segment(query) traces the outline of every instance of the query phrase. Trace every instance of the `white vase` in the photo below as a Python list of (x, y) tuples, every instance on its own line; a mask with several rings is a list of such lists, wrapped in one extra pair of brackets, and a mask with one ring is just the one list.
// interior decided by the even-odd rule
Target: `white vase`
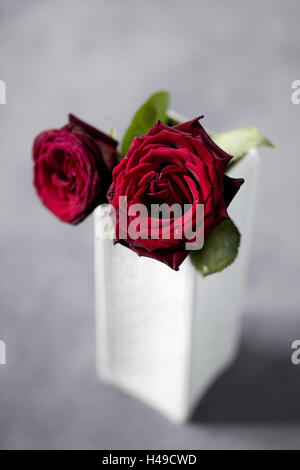
[(98, 207), (95, 212), (95, 279), (96, 301), (97, 370), (101, 379), (122, 389), (141, 400), (175, 421), (183, 422), (190, 416), (199, 400), (219, 374), (230, 364), (236, 355), (240, 334), (240, 321), (245, 280), (247, 268), (257, 180), (258, 154), (253, 150), (232, 168), (230, 176), (245, 178), (245, 182), (229, 207), (229, 213), (242, 234), (238, 257), (233, 264), (222, 272), (202, 278), (187, 258), (177, 272), (155, 260), (138, 256), (129, 249), (118, 244), (114, 246), (111, 240), (103, 240), (99, 233), (98, 218), (104, 208)]

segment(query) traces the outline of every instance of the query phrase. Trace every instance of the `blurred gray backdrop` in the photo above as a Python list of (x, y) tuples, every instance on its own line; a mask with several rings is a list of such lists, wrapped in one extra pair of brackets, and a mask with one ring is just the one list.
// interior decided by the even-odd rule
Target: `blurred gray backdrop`
[[(109, 449), (166, 448), (170, 449), (255, 448), (300, 448), (300, 367), (291, 364), (291, 342), (300, 338), (299, 191), (300, 156), (299, 151), (300, 106), (291, 103), (291, 82), (300, 78), (300, 4), (297, 0), (207, 1), (116, 1), (28, 1), (0, 0), (0, 78), (7, 84), (7, 105), (0, 105), (1, 279), (0, 338), (7, 344), (7, 366), (0, 366), (0, 445), (1, 449), (22, 448), (90, 448)], [(93, 290), (93, 242), (92, 217), (77, 228), (60, 223), (39, 203), (32, 186), (31, 146), (33, 137), (42, 129), (63, 126), (69, 111), (106, 130), (115, 122), (120, 136), (137, 106), (156, 89), (166, 89), (172, 92), (172, 107), (189, 117), (205, 113), (204, 126), (220, 131), (253, 124), (276, 144), (276, 151), (262, 150), (262, 164), (255, 232), (244, 315), (243, 339), (239, 359), (211, 389), (188, 425), (175, 426), (144, 405), (120, 392), (99, 383), (95, 375), (95, 346)]]

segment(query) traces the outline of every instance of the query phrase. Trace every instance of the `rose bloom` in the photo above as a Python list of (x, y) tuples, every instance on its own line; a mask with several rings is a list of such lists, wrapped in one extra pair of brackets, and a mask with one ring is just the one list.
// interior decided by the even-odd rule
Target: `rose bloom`
[(74, 116), (70, 114), (68, 124), (60, 129), (48, 130), (39, 134), (34, 142), (33, 149), (34, 171), (34, 185), (41, 200), (48, 209), (62, 221), (76, 224), (83, 220), (96, 206), (107, 201), (106, 194), (112, 180), (112, 169), (117, 163), (117, 155), (116, 151), (117, 143), (114, 139), (80, 120)]
[[(191, 205), (190, 212), (192, 219), (195, 215), (195, 205), (204, 203), (204, 238), (225, 219), (229, 218), (227, 208), (243, 182), (243, 179), (233, 179), (225, 174), (226, 167), (232, 157), (216, 145), (211, 139), (197, 119), (172, 127), (166, 125), (158, 121), (146, 136), (135, 137), (125, 157), (113, 170), (113, 181), (108, 193), (108, 198), (115, 210), (116, 220), (116, 236), (115, 241), (127, 246), (141, 256), (147, 256), (158, 260), (177, 270), (189, 253), (185, 247), (187, 240), (184, 236), (179, 240), (172, 236), (168, 239), (164, 239), (162, 226), (163, 220), (151, 220), (151, 204), (166, 204), (170, 206), (175, 203)], [(149, 220), (145, 220), (145, 232), (148, 226), (160, 226), (160, 239), (138, 237), (134, 239), (128, 235), (124, 236), (120, 215), (122, 211), (119, 196), (127, 196), (128, 212), (132, 204), (144, 204), (149, 208), (148, 215)], [(174, 218), (170, 220), (170, 233), (174, 235), (178, 219)], [(127, 227), (133, 219), (127, 215)], [(140, 227), (142, 233), (144, 227)]]

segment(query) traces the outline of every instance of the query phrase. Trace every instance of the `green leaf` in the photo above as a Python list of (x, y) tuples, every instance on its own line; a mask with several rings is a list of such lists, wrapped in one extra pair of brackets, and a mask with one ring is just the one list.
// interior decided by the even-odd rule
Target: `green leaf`
[(116, 127), (114, 126), (110, 129), (109, 133), (110, 137), (111, 137), (115, 140), (117, 140), (117, 134)]
[(166, 113), (168, 108), (169, 102), (169, 92), (161, 91), (154, 94), (138, 109), (133, 118), (123, 138), (121, 149), (121, 155), (123, 158), (126, 154), (134, 137), (143, 135), (147, 133), (155, 123), (158, 119), (165, 123), (167, 120)]
[(202, 249), (190, 252), (190, 257), (193, 264), (203, 277), (213, 273), (221, 271), (233, 262), (237, 255), (240, 242), (240, 234), (237, 228), (234, 224), (231, 219), (227, 219), (213, 230), (205, 241)]
[(212, 140), (221, 148), (228, 153), (234, 157), (229, 164), (231, 165), (246, 154), (249, 150), (255, 147), (262, 146), (266, 146), (273, 147), (275, 146), (254, 127), (251, 126), (249, 127), (242, 128), (227, 132), (222, 133), (212, 136)]

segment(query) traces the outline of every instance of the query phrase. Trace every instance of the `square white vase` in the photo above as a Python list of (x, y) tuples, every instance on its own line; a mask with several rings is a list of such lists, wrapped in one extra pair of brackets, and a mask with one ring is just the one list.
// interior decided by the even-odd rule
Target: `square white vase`
[(104, 208), (100, 205), (95, 212), (95, 268), (97, 371), (102, 380), (120, 388), (151, 406), (174, 421), (182, 422), (188, 419), (198, 402), (215, 379), (235, 358), (239, 342), (241, 313), (253, 220), (259, 157), (256, 150), (252, 150), (231, 169), (230, 176), (245, 178), (245, 182), (229, 207), (229, 213), (242, 234), (238, 257), (234, 263), (222, 272), (202, 278), (187, 258), (177, 272), (155, 260), (138, 256), (127, 248), (118, 244), (114, 246), (112, 240), (99, 236), (99, 219)]

